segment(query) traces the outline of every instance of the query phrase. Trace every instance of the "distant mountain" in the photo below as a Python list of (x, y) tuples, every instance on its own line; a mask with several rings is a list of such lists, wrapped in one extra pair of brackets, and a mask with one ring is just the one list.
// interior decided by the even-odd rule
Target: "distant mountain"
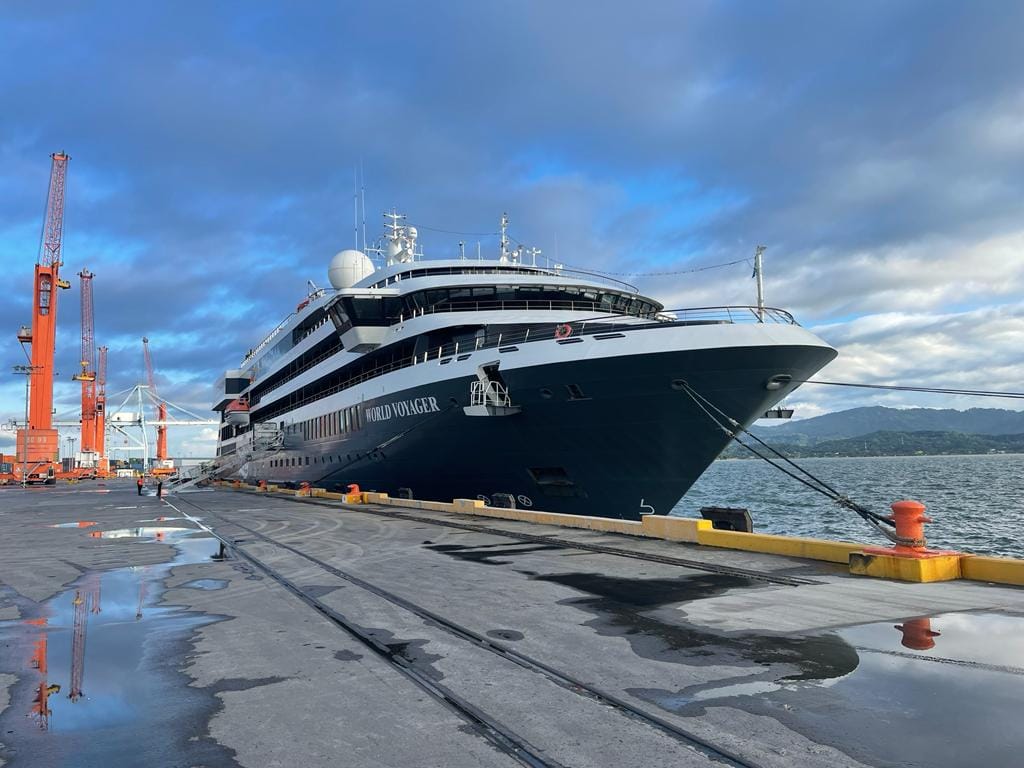
[[(843, 456), (902, 456), (925, 455), (957, 455), (1007, 453), (1024, 453), (1024, 434), (998, 435), (967, 434), (947, 431), (925, 431), (905, 432), (880, 431), (856, 437), (802, 444), (784, 443), (771, 439), (769, 445), (791, 458)], [(734, 442), (728, 446), (722, 454), (722, 458), (752, 458), (752, 453)]]
[(990, 408), (975, 408), (963, 411), (951, 409), (927, 409), (923, 408), (903, 409), (876, 406), (855, 408), (791, 422), (777, 427), (756, 426), (753, 430), (761, 438), (791, 445), (813, 445), (821, 442), (860, 437), (878, 432), (914, 433), (919, 432), (953, 432), (968, 435), (1001, 435), (1024, 434), (1024, 412)]

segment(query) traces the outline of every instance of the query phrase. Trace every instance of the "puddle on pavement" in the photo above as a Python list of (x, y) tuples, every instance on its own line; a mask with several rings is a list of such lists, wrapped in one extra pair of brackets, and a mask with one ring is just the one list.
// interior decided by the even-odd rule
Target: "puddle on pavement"
[[(720, 634), (685, 622), (685, 615), (672, 608), (659, 613), (659, 608), (717, 596), (733, 589), (759, 589), (758, 584), (744, 577), (711, 573), (702, 573), (668, 579), (624, 578), (590, 572), (532, 575), (533, 580), (562, 584), (586, 595), (560, 601), (596, 616), (584, 624), (603, 636), (623, 637), (636, 655), (653, 660), (693, 666), (721, 665), (750, 668), (749, 677), (777, 664), (780, 679), (787, 681), (841, 677), (852, 671), (858, 663), (857, 653), (846, 641), (833, 634), (803, 637), (790, 637), (773, 634), (737, 633)], [(678, 700), (677, 693), (662, 692)]]
[(179, 585), (183, 588), (190, 588), (210, 591), (223, 589), (228, 586), (228, 581), (220, 579), (198, 579)]
[(146, 527), (139, 527), (90, 532), (89, 536), (93, 538), (113, 539), (126, 538), (137, 538), (163, 542), (177, 541), (180, 537), (200, 532), (196, 529), (185, 527), (150, 526)]
[(97, 525), (98, 523), (94, 521), (75, 521), (71, 522), (61, 523), (55, 524), (51, 524), (47, 527), (54, 528), (85, 528)]
[(873, 765), (1018, 765), (1024, 745), (1024, 736), (1017, 725), (1020, 702), (1024, 699), (1024, 617), (998, 613), (953, 613), (844, 628), (828, 634), (846, 645), (858, 658), (848, 673), (833, 677), (784, 678), (767, 671), (744, 680), (734, 678), (678, 690), (634, 689), (631, 693), (682, 715), (699, 715), (705, 706), (728, 706), (777, 719), (794, 730), (818, 742), (832, 745), (858, 760)]
[[(15, 766), (102, 766), (234, 764), (231, 753), (205, 736), (205, 723), (219, 705), (214, 694), (188, 686), (189, 678), (178, 670), (190, 649), (189, 640), (195, 629), (221, 619), (159, 603), (164, 590), (163, 581), (174, 566), (206, 562), (219, 553), (221, 542), (194, 529), (163, 529), (163, 540), (151, 529), (145, 537), (173, 543), (178, 553), (170, 563), (87, 573), (69, 589), (37, 607), (26, 620), (0, 622), (0, 638), (5, 650), (2, 671), (18, 675), (10, 706), (0, 717), (0, 757)], [(201, 588), (214, 589), (227, 582), (217, 579), (201, 579)]]

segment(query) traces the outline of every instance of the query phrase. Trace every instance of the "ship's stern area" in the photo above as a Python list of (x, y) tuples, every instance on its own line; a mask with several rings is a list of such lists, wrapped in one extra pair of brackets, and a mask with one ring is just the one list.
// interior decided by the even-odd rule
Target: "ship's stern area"
[[(836, 351), (800, 326), (716, 326), (700, 334), (698, 329), (654, 329), (605, 340), (587, 339), (569, 346), (549, 341), (521, 346), (516, 354), (499, 354), (495, 349), (475, 354), (473, 375), (424, 384), (363, 403), (369, 417), (355, 454), (351, 440), (340, 448), (350, 460), (323, 480), (323, 485), (357, 483), (363, 488), (393, 493), (404, 487), (425, 499), (481, 498), (494, 503), (496, 493), (512, 496), (518, 506), (575, 514), (637, 519), (644, 513), (667, 514), (732, 439), (708, 414), (725, 415), (743, 425), (750, 424), (835, 357)], [(499, 384), (508, 401), (489, 415), (471, 407), (470, 391), (484, 375)], [(415, 407), (396, 407), (396, 403), (436, 403), (417, 415)]]

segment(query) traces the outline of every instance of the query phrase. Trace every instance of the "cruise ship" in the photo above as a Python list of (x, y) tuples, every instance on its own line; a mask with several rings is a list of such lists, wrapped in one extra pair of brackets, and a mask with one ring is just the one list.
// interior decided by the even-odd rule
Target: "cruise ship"
[(392, 211), (376, 247), (341, 251), (329, 263), (330, 290), (314, 286), (291, 314), (224, 376), (215, 410), (221, 413), (218, 459), (239, 480), (344, 489), (351, 484), (392, 495), (446, 501), (456, 498), (483, 499), (487, 504), (636, 520), (644, 514), (668, 514), (731, 439), (723, 424), (750, 425), (836, 356), (836, 351), (781, 310), (755, 305), (668, 310), (627, 283), (538, 261), (538, 251), (511, 247), (503, 216), (499, 249), (494, 258), (424, 259), (416, 228)]

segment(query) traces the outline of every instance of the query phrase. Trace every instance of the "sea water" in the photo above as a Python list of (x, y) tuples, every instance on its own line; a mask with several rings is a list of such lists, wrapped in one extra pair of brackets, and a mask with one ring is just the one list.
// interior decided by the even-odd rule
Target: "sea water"
[[(993, 455), (817, 458), (800, 459), (796, 462), (846, 496), (873, 511), (889, 515), (891, 502), (911, 498), (924, 503), (933, 522), (925, 526), (928, 546), (1001, 556), (1024, 557), (1024, 454), (997, 454)], [(717, 460), (672, 511), (675, 516), (699, 517), (701, 506), (745, 507), (751, 511), (755, 532), (887, 544), (886, 540), (852, 511), (842, 508), (759, 459)]]

